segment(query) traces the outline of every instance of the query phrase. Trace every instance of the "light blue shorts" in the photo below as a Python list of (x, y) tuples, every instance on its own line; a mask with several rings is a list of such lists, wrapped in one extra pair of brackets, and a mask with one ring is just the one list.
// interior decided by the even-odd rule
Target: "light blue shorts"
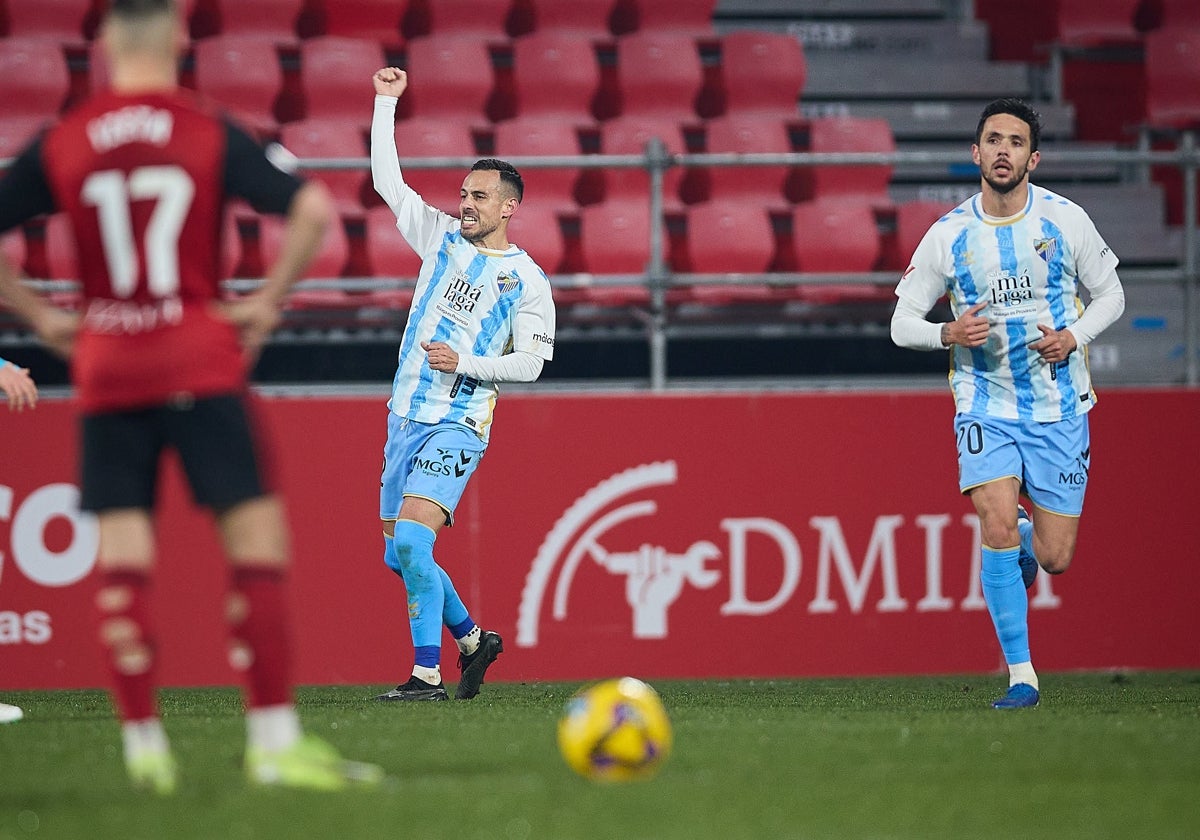
[(397, 520), (405, 496), (428, 499), (445, 509), (448, 524), (453, 524), (453, 514), (469, 480), (485, 451), (487, 445), (469, 429), (456, 423), (426, 424), (409, 420), (389, 411), (388, 434), (385, 446), (380, 495), (380, 519)]
[(1090, 466), (1090, 437), (1087, 415), (1055, 422), (1045, 422), (1001, 419), (981, 414), (964, 413), (955, 416), (955, 429), (958, 453), (960, 490), (964, 493), (978, 486), (1010, 476), (1019, 479), (1023, 491), (1035, 505), (1050, 512), (1070, 516), (1079, 516), (1082, 510)]

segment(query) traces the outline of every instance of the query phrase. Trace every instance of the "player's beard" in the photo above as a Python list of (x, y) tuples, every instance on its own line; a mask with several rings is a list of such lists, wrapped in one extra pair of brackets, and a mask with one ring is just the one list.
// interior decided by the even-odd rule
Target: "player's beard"
[(473, 244), (477, 244), (488, 237), (498, 229), (498, 223), (487, 226), (481, 218), (470, 232), (460, 231), (464, 239)]
[(1012, 176), (1011, 180), (1005, 181), (999, 181), (988, 175), (983, 176), (984, 180), (993, 191), (1000, 195), (1006, 195), (1010, 193), (1024, 182), (1028, 173), (1028, 164), (1019, 168), (1010, 164)]

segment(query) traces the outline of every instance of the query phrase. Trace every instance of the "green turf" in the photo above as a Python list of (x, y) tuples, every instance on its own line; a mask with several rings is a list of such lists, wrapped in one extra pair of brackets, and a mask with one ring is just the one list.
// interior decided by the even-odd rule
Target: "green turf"
[(182, 772), (180, 793), (163, 800), (130, 792), (120, 763), (118, 729), (101, 692), (4, 692), (4, 698), (25, 708), (26, 720), (0, 728), (0, 838), (481, 838), (511, 840), (714, 838), (1089, 838), (1200, 838), (1200, 673), (1043, 674), (1043, 704), (1035, 710), (995, 713), (987, 702), (1002, 687), (996, 677), (944, 677), (895, 679), (655, 682), (674, 722), (676, 749), (660, 776), (648, 782), (600, 786), (575, 777), (562, 763), (555, 748), (555, 721), (575, 684), (490, 684), (472, 703), (376, 704), (368, 699), (377, 687), (316, 687), (300, 690), (299, 701), (305, 726), (333, 741), (348, 757), (382, 763), (391, 777), (384, 790), (330, 794), (247, 789), (239, 769), (243, 734), (238, 695), (230, 689), (165, 691), (164, 717)]

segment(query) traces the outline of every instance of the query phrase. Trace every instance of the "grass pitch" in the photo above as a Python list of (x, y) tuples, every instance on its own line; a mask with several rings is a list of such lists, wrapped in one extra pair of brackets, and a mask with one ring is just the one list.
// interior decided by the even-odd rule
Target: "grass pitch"
[(1004, 687), (997, 677), (742, 681), (654, 681), (675, 724), (675, 751), (660, 775), (646, 782), (600, 786), (574, 776), (557, 755), (554, 729), (565, 700), (579, 684), (489, 684), (473, 702), (377, 704), (368, 699), (383, 686), (304, 688), (297, 697), (306, 727), (336, 744), (347, 757), (384, 764), (390, 779), (379, 791), (322, 794), (247, 788), (240, 771), (243, 732), (239, 696), (233, 689), (167, 690), (163, 697), (164, 720), (181, 767), (181, 791), (167, 800), (130, 791), (120, 761), (118, 731), (106, 695), (99, 691), (6, 692), (3, 699), (23, 706), (26, 720), (0, 728), (0, 840), (40, 838), (386, 838), (521, 840), (765, 838), (1089, 838), (1200, 838), (1200, 673), (1043, 674), (1043, 705), (1033, 710), (996, 713), (987, 704)]

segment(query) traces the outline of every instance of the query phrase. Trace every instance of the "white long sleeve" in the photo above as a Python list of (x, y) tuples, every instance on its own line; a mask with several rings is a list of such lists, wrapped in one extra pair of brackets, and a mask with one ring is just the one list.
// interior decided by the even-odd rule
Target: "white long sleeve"
[(1073, 334), (1079, 347), (1083, 347), (1090, 343), (1103, 331), (1117, 320), (1124, 311), (1125, 299), (1122, 286), (1114, 269), (1110, 269), (1100, 282), (1085, 284), (1091, 294), (1091, 299), (1084, 311), (1076, 321), (1067, 328)]
[(900, 296), (891, 320), (890, 332), (893, 342), (899, 346), (917, 350), (943, 350), (947, 349), (941, 342), (941, 324), (928, 321), (926, 317), (929, 309), (922, 309), (921, 305), (905, 296)]
[(468, 356), (460, 356), (455, 372), (464, 374), (478, 380), (492, 382), (534, 382), (540, 375), (544, 362), (542, 358), (531, 353), (522, 351), (515, 351), (498, 357)]
[(457, 228), (458, 220), (425, 203), (421, 196), (404, 182), (395, 143), (395, 112), (398, 101), (396, 97), (376, 94), (371, 130), (371, 168), (374, 188), (387, 204), (397, 219), (397, 227), (411, 247), (422, 256), (433, 246), (437, 245), (445, 230)]
[(407, 195), (414, 191), (404, 182), (395, 145), (394, 122), (398, 98), (377, 94), (375, 98), (371, 132), (371, 167), (374, 189), (397, 215)]

